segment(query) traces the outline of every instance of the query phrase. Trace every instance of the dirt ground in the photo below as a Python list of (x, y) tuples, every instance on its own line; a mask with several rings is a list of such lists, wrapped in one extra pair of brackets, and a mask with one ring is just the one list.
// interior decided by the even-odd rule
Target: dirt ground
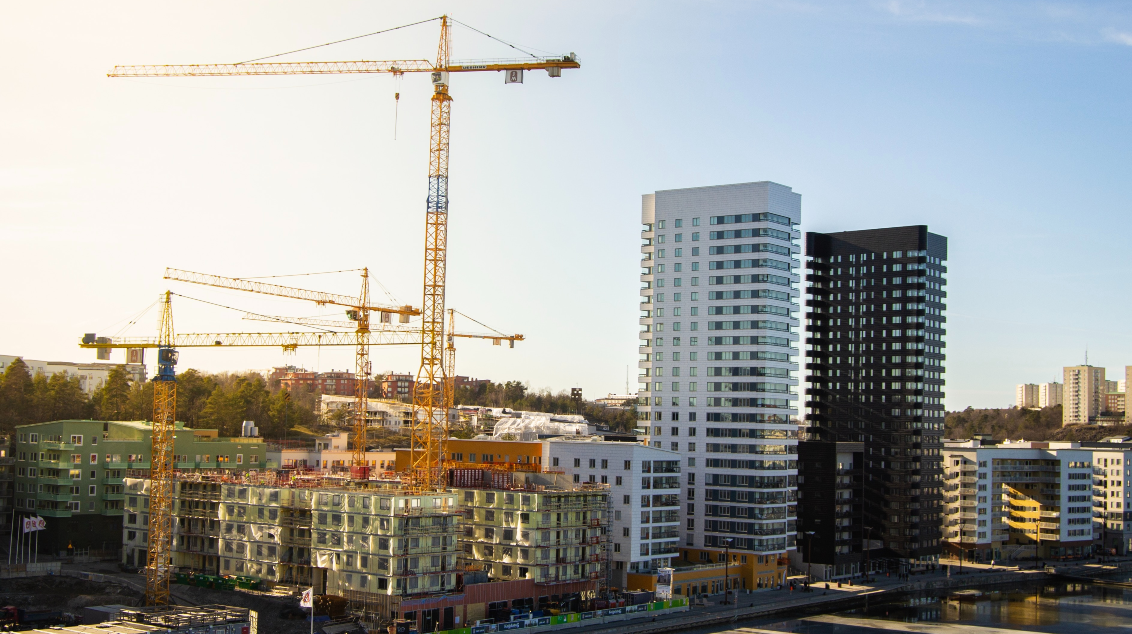
[[(12, 606), (35, 610), (59, 610), (81, 616), (82, 608), (110, 604), (137, 606), (143, 604), (143, 593), (140, 589), (113, 582), (98, 583), (67, 576), (44, 576), (0, 580), (0, 606)], [(310, 624), (305, 620), (289, 620), (281, 618), (280, 614), (285, 608), (298, 606), (297, 599), (264, 595), (238, 591), (220, 591), (172, 583), (170, 588), (174, 603), (181, 605), (195, 605), (216, 604), (248, 608), (259, 612), (259, 631), (263, 634), (303, 634), (310, 631)], [(104, 573), (129, 582), (139, 588), (144, 586), (144, 576), (123, 574), (115, 569), (95, 570), (91, 572)]]
[(36, 610), (59, 610), (80, 615), (83, 607), (111, 604), (120, 604), (130, 606), (140, 605), (143, 594), (131, 588), (117, 584), (99, 584), (65, 576), (43, 576), (0, 580), (0, 605)]

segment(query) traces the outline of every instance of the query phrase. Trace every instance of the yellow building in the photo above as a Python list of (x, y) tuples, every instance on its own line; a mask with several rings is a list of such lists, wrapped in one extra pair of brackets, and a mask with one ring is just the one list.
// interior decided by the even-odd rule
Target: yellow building
[[(474, 468), (486, 465), (530, 465), (540, 471), (542, 466), (543, 446), (542, 441), (518, 441), (487, 439), (448, 439), (447, 444), (447, 453), (446, 460), (450, 462), (450, 466), (458, 468)], [(410, 461), (410, 450), (399, 448), (396, 452), (396, 460), (395, 467), (397, 472), (403, 472), (409, 469)]]

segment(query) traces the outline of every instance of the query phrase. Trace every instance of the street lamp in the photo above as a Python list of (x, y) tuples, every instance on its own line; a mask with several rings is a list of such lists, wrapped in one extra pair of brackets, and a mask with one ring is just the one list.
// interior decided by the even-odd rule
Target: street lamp
[(812, 565), (812, 541), (816, 531), (806, 531), (808, 552), (807, 559), (807, 587), (812, 581), (811, 569)]
[(725, 595), (723, 600), (723, 604), (728, 604), (729, 584), (729, 578), (728, 574), (730, 561), (729, 552), (729, 548), (734, 538), (724, 538), (725, 550)]

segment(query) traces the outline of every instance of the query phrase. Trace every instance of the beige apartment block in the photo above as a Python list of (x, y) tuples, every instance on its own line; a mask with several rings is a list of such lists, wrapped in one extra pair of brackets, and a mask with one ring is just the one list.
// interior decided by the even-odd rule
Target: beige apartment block
[(1094, 424), (1098, 415), (1104, 408), (1105, 368), (1084, 365), (1064, 368), (1063, 399), (1063, 426), (1078, 424)]
[(1039, 395), (1038, 406), (1042, 408), (1055, 406), (1063, 404), (1063, 384), (1054, 382), (1039, 384)]
[(1016, 408), (1029, 408), (1038, 407), (1039, 397), (1039, 386), (1036, 384), (1018, 384), (1016, 387)]

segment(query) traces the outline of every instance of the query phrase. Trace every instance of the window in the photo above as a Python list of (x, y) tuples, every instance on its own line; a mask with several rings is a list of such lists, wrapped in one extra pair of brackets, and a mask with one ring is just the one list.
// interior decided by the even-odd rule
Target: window
[(622, 484), (622, 476), (616, 476), (615, 479), (615, 485), (617, 486), (621, 486)]
[(91, 496), (95, 496), (97, 488), (96, 485), (89, 485), (88, 490), (88, 495)]
[(89, 455), (89, 463), (92, 464), (97, 464), (98, 462), (98, 454), (93, 453)]
[(552, 466), (559, 466), (559, 459), (558, 457), (554, 457), (553, 459), (552, 457)]
[(236, 459), (237, 457), (236, 463), (239, 464), (243, 464), (243, 460), (244, 456), (243, 454), (237, 454)]
[(70, 443), (77, 446), (81, 446), (83, 443), (83, 435), (71, 435), (70, 439)]
[(580, 482), (580, 474), (575, 473), (574, 475), (573, 473), (573, 482), (578, 483)]
[(581, 466), (581, 459), (579, 458), (575, 458), (573, 462), (574, 462), (574, 467), (576, 468), (580, 468)]
[(592, 468), (596, 468), (596, 459), (595, 459), (590, 458), (588, 462), (589, 462), (589, 468), (594, 469)]
[(602, 459), (601, 462), (601, 467), (604, 471), (604, 469), (608, 469), (608, 459)]

